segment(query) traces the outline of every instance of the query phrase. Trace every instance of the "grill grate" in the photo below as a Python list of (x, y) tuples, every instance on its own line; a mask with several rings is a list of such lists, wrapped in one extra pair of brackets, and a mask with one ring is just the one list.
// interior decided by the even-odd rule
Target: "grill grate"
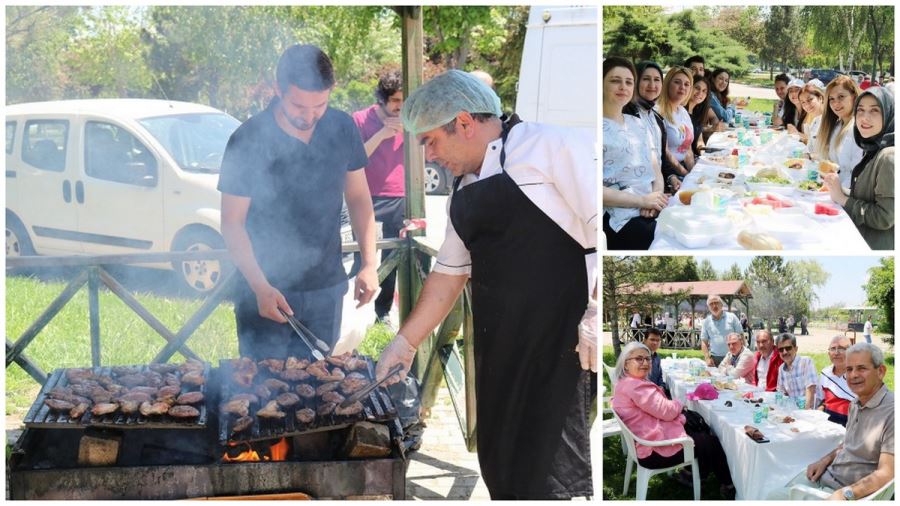
[[(201, 414), (195, 419), (180, 419), (166, 415), (147, 417), (139, 413), (127, 415), (118, 411), (106, 415), (98, 416), (93, 415), (89, 408), (80, 419), (71, 419), (66, 411), (59, 412), (51, 410), (44, 402), (49, 391), (55, 387), (66, 387), (69, 383), (66, 374), (66, 369), (57, 369), (51, 374), (24, 420), (24, 426), (32, 428), (59, 428), (82, 429), (89, 427), (100, 427), (124, 429), (149, 429), (153, 428), (174, 429), (201, 429), (207, 426), (207, 385), (210, 375), (210, 364), (204, 363), (204, 383), (198, 390), (204, 394), (204, 401), (195, 406)], [(95, 374), (111, 375), (111, 368), (105, 367), (92, 368)], [(148, 366), (141, 366), (141, 372), (147, 372)]]

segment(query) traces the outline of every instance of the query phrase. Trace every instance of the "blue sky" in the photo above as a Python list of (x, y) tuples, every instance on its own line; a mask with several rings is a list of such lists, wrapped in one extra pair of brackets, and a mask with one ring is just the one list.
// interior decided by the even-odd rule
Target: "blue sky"
[[(785, 260), (816, 260), (830, 276), (824, 287), (818, 289), (819, 301), (817, 307), (827, 307), (839, 303), (845, 306), (850, 305), (865, 305), (865, 293), (862, 287), (868, 276), (868, 268), (879, 265), (880, 257), (871, 256), (861, 257), (839, 256), (828, 257), (798, 256), (785, 256)], [(709, 260), (715, 269), (720, 272), (730, 267), (733, 263), (737, 263), (742, 269), (746, 269), (753, 257), (749, 256), (697, 256), (696, 260), (698, 264), (705, 259)]]

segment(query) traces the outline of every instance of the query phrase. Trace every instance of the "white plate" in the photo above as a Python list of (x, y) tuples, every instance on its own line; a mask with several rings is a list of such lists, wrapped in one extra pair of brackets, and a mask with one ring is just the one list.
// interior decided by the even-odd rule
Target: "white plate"
[[(794, 436), (812, 432), (816, 430), (816, 427), (808, 422), (798, 419), (793, 422), (788, 424), (780, 423), (775, 424), (779, 430), (790, 436)], [(791, 429), (798, 429), (795, 431)]]

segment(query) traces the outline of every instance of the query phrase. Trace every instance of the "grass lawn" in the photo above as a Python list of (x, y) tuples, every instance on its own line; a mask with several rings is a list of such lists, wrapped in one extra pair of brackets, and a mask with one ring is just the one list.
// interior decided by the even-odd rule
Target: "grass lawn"
[[(621, 495), (624, 481), (625, 457), (622, 452), (619, 437), (603, 438), (603, 500), (634, 500), (636, 480), (633, 476), (628, 496)], [(665, 474), (653, 476), (649, 482), (647, 500), (693, 500), (693, 490), (682, 486), (671, 477)], [(722, 499), (719, 495), (719, 482), (711, 473), (708, 478), (701, 483), (701, 499)], [(659, 349), (661, 357), (667, 357), (675, 353), (680, 357), (703, 358), (703, 353), (698, 350), (669, 350)], [(894, 392), (894, 354), (886, 354), (887, 371), (884, 382), (890, 390)], [(826, 352), (810, 355), (819, 370), (830, 363)], [(603, 363), (612, 366), (616, 365), (612, 349), (603, 352)], [(607, 376), (603, 373), (604, 397), (611, 395), (610, 383)], [(605, 415), (606, 419), (612, 415)]]
[(750, 111), (762, 113), (768, 112), (772, 112), (776, 100), (767, 99), (751, 98), (749, 105), (744, 109)]
[[(83, 287), (26, 348), (25, 354), (47, 373), (57, 368), (89, 366), (91, 362), (89, 318), (87, 289)], [(114, 294), (102, 289), (99, 294), (101, 345), (101, 363), (105, 365), (124, 365), (148, 363), (164, 347), (165, 341)], [(46, 282), (23, 276), (6, 276), (6, 335), (9, 340), (16, 340), (64, 289), (64, 282)], [(217, 366), (219, 359), (238, 357), (238, 344), (232, 303), (221, 304), (187, 341), (187, 346), (203, 359)], [(174, 333), (201, 305), (203, 300), (152, 295), (139, 293), (134, 295), (150, 312)], [(6, 414), (24, 416), (40, 389), (40, 385), (15, 363), (6, 368)], [(367, 336), (358, 348), (361, 353), (376, 357), (393, 336), (393, 332), (383, 324), (369, 328)], [(171, 360), (177, 363), (185, 359), (177, 353)]]
[(774, 88), (774, 77), (780, 73), (776, 72), (770, 76), (769, 72), (764, 72), (762, 73), (751, 73), (739, 78), (732, 78), (731, 82), (744, 85), (770, 88)]

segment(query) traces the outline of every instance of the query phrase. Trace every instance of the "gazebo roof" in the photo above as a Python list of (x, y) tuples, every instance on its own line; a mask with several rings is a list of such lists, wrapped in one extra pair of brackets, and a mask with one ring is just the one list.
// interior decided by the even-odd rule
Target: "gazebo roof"
[(680, 282), (646, 283), (641, 289), (636, 291), (636, 293), (657, 293), (665, 295), (686, 291), (690, 297), (705, 297), (709, 295), (715, 295), (752, 298), (752, 294), (745, 281), (696, 281)]

